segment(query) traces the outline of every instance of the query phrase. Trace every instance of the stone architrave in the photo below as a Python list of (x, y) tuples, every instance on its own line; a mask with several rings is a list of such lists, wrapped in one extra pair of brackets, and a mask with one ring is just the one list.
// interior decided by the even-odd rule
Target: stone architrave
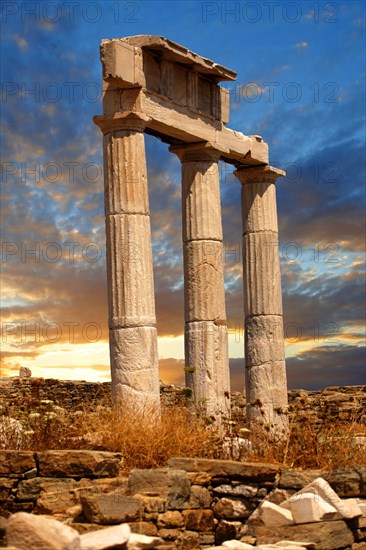
[(113, 125), (102, 119), (99, 124), (104, 136), (105, 207), (106, 223), (107, 266), (111, 368), (113, 397), (115, 402), (122, 400), (124, 404), (136, 408), (147, 408), (158, 413), (160, 406), (155, 308), (149, 209), (144, 137), (146, 117), (126, 112), (124, 117), (120, 117)]
[(159, 410), (159, 387), (150, 229), (143, 132), (148, 133), (169, 144), (182, 161), (183, 233), (185, 288), (185, 344), (187, 385), (192, 388), (196, 406), (220, 422), (229, 412), (229, 380), (227, 334), (222, 257), (222, 234), (219, 183), (217, 166), (220, 159), (235, 166), (237, 176), (243, 185), (244, 273), (246, 332), (246, 382), (248, 401), (260, 406), (249, 407), (249, 420), (260, 419), (278, 437), (287, 430), (287, 418), (284, 413), (287, 403), (287, 394), (283, 342), (281, 291), (278, 255), (277, 219), (274, 181), (282, 172), (268, 166), (268, 146), (260, 136), (247, 136), (226, 126), (229, 120), (229, 92), (218, 82), (236, 80), (236, 73), (163, 37), (146, 35), (119, 38), (101, 42), (101, 58), (103, 69), (103, 114), (93, 118), (104, 134), (105, 194), (111, 366), (114, 400), (122, 398), (126, 404), (147, 403)]
[(234, 173), (242, 184), (243, 255), (244, 308), (245, 316), (245, 369), (247, 412), (250, 424), (255, 420), (262, 422), (274, 436), (279, 437), (287, 432), (288, 426), (287, 405), (288, 405), (284, 346), (280, 266), (278, 248), (278, 231), (275, 183), (278, 177), (284, 176), (285, 172), (269, 166), (260, 166), (238, 169)]
[(185, 323), (185, 355), (186, 385), (192, 389), (195, 408), (216, 419), (228, 418), (230, 410), (230, 390), (226, 312), (225, 305), (221, 208), (218, 161), (221, 154), (209, 143), (203, 142), (170, 147), (170, 151), (178, 155), (182, 163), (182, 228), (184, 271)]

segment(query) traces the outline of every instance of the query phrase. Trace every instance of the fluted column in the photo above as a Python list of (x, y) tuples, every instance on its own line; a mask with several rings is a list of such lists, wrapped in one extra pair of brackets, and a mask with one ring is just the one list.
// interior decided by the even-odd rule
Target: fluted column
[(245, 317), (245, 368), (247, 412), (250, 423), (254, 420), (263, 424), (274, 437), (278, 438), (287, 433), (288, 426), (287, 407), (287, 389), (284, 346), (280, 266), (278, 248), (278, 232), (275, 183), (278, 177), (284, 176), (285, 172), (269, 166), (259, 166), (239, 169), (234, 172), (242, 184), (243, 256), (244, 307)]
[(156, 323), (155, 310), (150, 221), (144, 137), (145, 117), (130, 112), (116, 118), (102, 116), (93, 118), (104, 133), (104, 168), (107, 266), (112, 394), (115, 402), (121, 400), (124, 406), (146, 408), (159, 412), (160, 405)]
[(178, 155), (182, 163), (182, 196), (185, 308), (185, 345), (186, 385), (192, 389), (194, 402), (197, 409), (219, 422), (225, 417), (228, 418), (230, 409), (230, 390), (227, 331), (224, 288), (222, 229), (218, 161), (220, 154), (208, 143), (203, 142), (170, 147), (170, 150)]

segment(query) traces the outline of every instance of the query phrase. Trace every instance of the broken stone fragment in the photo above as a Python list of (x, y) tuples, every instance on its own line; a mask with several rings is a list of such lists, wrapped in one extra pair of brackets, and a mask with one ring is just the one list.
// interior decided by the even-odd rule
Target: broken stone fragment
[(110, 548), (119, 547), (128, 542), (130, 535), (130, 528), (128, 524), (119, 525), (83, 534), (80, 536), (81, 550), (104, 550)]
[(282, 507), (270, 502), (264, 501), (260, 508), (260, 516), (263, 522), (266, 527), (274, 527), (281, 526), (290, 525), (294, 523), (293, 517), (291, 511)]
[(80, 543), (80, 536), (78, 532), (70, 527), (56, 520), (22, 512), (18, 512), (10, 517), (6, 526), (6, 533), (7, 541), (10, 546), (14, 546), (19, 550), (28, 550), (32, 549), (43, 550), (78, 550), (81, 548)]
[[(354, 499), (348, 499), (342, 500), (332, 488), (327, 481), (320, 477), (307, 485), (300, 491), (284, 502), (280, 505), (282, 508), (290, 510), (294, 502), (303, 498), (303, 495), (314, 494), (314, 500), (322, 499), (332, 506), (339, 514), (342, 519), (350, 519), (362, 516), (362, 512), (357, 503)], [(339, 515), (338, 518), (334, 517), (333, 519), (339, 519)], [(320, 520), (311, 520), (315, 522)]]
[[(290, 505), (290, 510), (293, 516), (294, 522), (298, 524), (338, 519), (342, 519), (340, 515), (334, 507), (321, 497), (312, 493), (303, 493), (297, 498), (292, 498), (287, 501)], [(281, 506), (285, 508), (285, 502)]]

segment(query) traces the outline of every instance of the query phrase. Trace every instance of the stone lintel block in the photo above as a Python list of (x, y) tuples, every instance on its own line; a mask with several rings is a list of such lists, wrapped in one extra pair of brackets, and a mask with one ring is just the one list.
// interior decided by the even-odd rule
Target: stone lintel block
[(193, 397), (195, 404), (200, 410), (204, 410), (206, 414), (215, 416), (222, 415), (228, 416), (230, 408), (230, 386), (227, 329), (226, 325), (215, 323), (211, 321), (185, 323), (185, 330), (186, 384), (193, 389)]
[(160, 405), (157, 341), (156, 327), (134, 327), (132, 328), (114, 329), (110, 331), (110, 348), (112, 383), (112, 393), (115, 402), (121, 399), (125, 406), (138, 407), (153, 406), (158, 412)]
[(106, 217), (107, 251), (107, 270), (109, 283), (108, 289), (110, 328), (119, 328), (133, 326), (152, 326), (156, 325), (151, 242), (150, 223), (150, 217), (139, 214), (120, 214)]
[(226, 323), (226, 317), (224, 287), (223, 254), (222, 242), (205, 240), (184, 243), (184, 264), (185, 286), (185, 318), (186, 322), (197, 321), (212, 321)]
[(21, 475), (30, 470), (36, 467), (35, 454), (33, 451), (0, 450), (0, 475), (5, 476)]
[(218, 162), (210, 160), (193, 160), (182, 164), (182, 193), (183, 215), (183, 242), (194, 240), (207, 240), (222, 241), (223, 236), (222, 229), (219, 178)]
[(145, 151), (144, 134), (140, 132), (125, 130), (127, 131), (116, 131), (106, 134), (104, 138), (105, 186), (105, 202), (106, 214), (120, 214), (124, 213), (139, 214), (149, 214), (149, 209), (147, 179), (147, 172), (145, 156)]
[(244, 307), (246, 315), (282, 315), (282, 302), (281, 285), (280, 266), (278, 248), (278, 234), (267, 232), (247, 234), (243, 236), (243, 268), (244, 290)]
[(122, 457), (121, 453), (114, 453), (103, 451), (75, 450), (55, 450), (53, 451), (45, 451), (38, 453), (39, 469), (39, 475), (42, 477), (70, 477), (74, 478), (91, 477), (106, 477), (117, 476), (121, 465)]
[(279, 315), (264, 315), (260, 316), (251, 316), (245, 318), (245, 363), (247, 367), (250, 367), (274, 361), (283, 361), (285, 356), (283, 328), (283, 318)]
[(280, 465), (244, 462), (240, 462), (227, 460), (203, 459), (199, 458), (171, 458), (168, 461), (168, 467), (181, 469), (191, 473), (196, 472), (205, 472), (213, 477), (228, 477), (238, 480), (254, 482), (275, 481), (276, 475), (280, 470)]
[(121, 87), (144, 86), (145, 82), (142, 64), (142, 58), (141, 49), (130, 45), (120, 40), (102, 40), (100, 48), (100, 53), (103, 70), (103, 78), (107, 80), (112, 79), (118, 80), (118, 85)]
[(276, 202), (276, 191), (274, 183), (260, 182), (262, 183), (252, 183), (247, 185), (243, 185), (241, 190), (242, 198), (242, 212), (243, 234), (261, 231), (269, 231), (274, 233), (278, 233), (277, 209)]

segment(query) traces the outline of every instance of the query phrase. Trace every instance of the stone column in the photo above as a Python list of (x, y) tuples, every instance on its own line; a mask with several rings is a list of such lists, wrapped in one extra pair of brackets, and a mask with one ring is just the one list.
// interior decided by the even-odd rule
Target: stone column
[(110, 352), (112, 383), (112, 393), (114, 402), (121, 401), (124, 406), (159, 412), (160, 404), (156, 325), (151, 240), (150, 220), (144, 138), (145, 116), (128, 113), (116, 117), (104, 116), (94, 117), (94, 121), (104, 133), (104, 165), (107, 262)]
[(214, 418), (219, 424), (224, 417), (229, 418), (230, 409), (230, 388), (226, 313), (225, 306), (222, 233), (220, 194), (218, 163), (220, 153), (215, 150), (210, 143), (203, 142), (170, 147), (170, 150), (178, 155), (182, 163), (182, 192), (185, 314), (185, 343), (186, 385), (192, 389), (195, 407), (209, 417)]
[(278, 232), (275, 183), (278, 177), (284, 176), (285, 172), (269, 166), (257, 166), (238, 169), (235, 174), (242, 184), (243, 257), (244, 302), (245, 320), (245, 369), (247, 412), (249, 423), (254, 420), (263, 424), (272, 436), (278, 438), (287, 433), (288, 425), (287, 408), (288, 404), (283, 329), (281, 281), (278, 248)]

